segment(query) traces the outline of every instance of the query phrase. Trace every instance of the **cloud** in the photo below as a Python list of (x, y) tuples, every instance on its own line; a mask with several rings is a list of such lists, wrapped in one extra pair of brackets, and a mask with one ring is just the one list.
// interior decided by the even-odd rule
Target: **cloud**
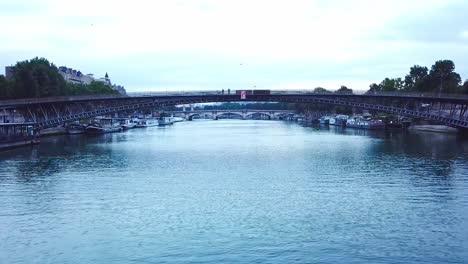
[[(468, 4), (458, 0), (374, 1), (367, 0), (349, 1), (217, 1), (213, 0), (195, 1), (138, 1), (84, 0), (74, 3), (58, 0), (43, 0), (40, 6), (33, 0), (23, 0), (0, 4), (1, 13), (0, 22), (5, 26), (0, 45), (0, 62), (6, 65), (35, 56), (44, 56), (61, 65), (66, 65), (99, 75), (109, 72), (114, 81), (125, 85), (128, 90), (193, 88), (208, 89), (230, 86), (237, 89), (255, 83), (264, 87), (297, 87), (301, 85), (328, 85), (334, 88), (342, 84), (367, 89), (369, 82), (377, 82), (386, 77), (402, 77), (413, 64), (429, 65), (437, 59), (453, 59), (462, 75), (468, 75), (466, 35), (467, 23), (461, 18), (468, 10)], [(243, 61), (246, 67), (239, 67)]]

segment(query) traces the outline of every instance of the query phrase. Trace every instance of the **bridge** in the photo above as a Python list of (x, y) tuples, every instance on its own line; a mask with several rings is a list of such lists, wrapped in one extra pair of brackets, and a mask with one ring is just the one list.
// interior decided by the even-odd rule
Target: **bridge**
[(271, 120), (279, 120), (283, 119), (287, 116), (296, 114), (294, 111), (286, 110), (267, 110), (245, 109), (233, 109), (227, 110), (217, 109), (215, 110), (193, 110), (171, 111), (166, 111), (166, 112), (183, 118), (187, 120), (191, 120), (195, 117), (204, 118), (208, 118), (216, 120), (224, 116), (233, 115), (237, 116), (243, 119), (258, 117), (265, 117)]
[(365, 94), (315, 93), (311, 91), (272, 91), (268, 94), (259, 94), (249, 93), (242, 96), (238, 94), (224, 94), (217, 91), (197, 91), (164, 93), (158, 92), (132, 93), (128, 96), (114, 95), (54, 97), (7, 100), (0, 100), (0, 111), (15, 111), (22, 114), (26, 120), (37, 124), (36, 129), (42, 129), (81, 119), (121, 112), (131, 113), (137, 110), (146, 109), (160, 109), (167, 106), (202, 103), (227, 102), (274, 102), (320, 104), (324, 104), (350, 107), (356, 109), (364, 109), (438, 122), (450, 126), (462, 129), (468, 129), (468, 96), (445, 94), (411, 93), (381, 93)]

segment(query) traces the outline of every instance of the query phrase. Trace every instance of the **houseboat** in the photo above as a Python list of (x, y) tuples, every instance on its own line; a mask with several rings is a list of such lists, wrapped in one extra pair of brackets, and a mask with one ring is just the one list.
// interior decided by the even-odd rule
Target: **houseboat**
[(346, 115), (336, 115), (336, 116), (329, 119), (329, 123), (330, 125), (341, 126), (345, 126), (348, 118), (350, 117)]
[(143, 118), (145, 119), (140, 119), (136, 120), (136, 122), (135, 127), (139, 128), (143, 128), (148, 127), (158, 126), (158, 119), (150, 118)]
[(123, 130), (127, 130), (135, 128), (138, 122), (138, 120), (136, 119), (126, 119), (122, 121), (120, 122), (122, 123), (120, 123)]
[(353, 128), (367, 129), (374, 130), (381, 130), (385, 129), (385, 124), (382, 120), (366, 119), (362, 117), (355, 117), (347, 119), (346, 127)]
[(322, 125), (329, 125), (330, 117), (328, 116), (323, 116), (319, 118), (319, 123)]
[(172, 117), (165, 117), (161, 116), (158, 120), (158, 125), (161, 126), (172, 125), (174, 122), (174, 118)]
[(34, 129), (36, 123), (28, 122), (23, 123), (0, 123), (0, 150), (36, 144), (40, 143), (39, 137)]
[(111, 118), (99, 118), (101, 119), (97, 119), (92, 123), (86, 127), (85, 132), (88, 134), (100, 134), (107, 133), (120, 132), (123, 130), (121, 126), (120, 127), (120, 123)]

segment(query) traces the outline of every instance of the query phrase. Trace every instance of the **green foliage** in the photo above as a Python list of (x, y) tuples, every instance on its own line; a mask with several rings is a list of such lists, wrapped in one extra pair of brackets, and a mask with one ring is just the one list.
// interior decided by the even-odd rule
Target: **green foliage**
[(44, 58), (35, 57), (29, 61), (28, 60), (17, 63), (14, 68), (14, 88), (11, 95), (16, 98), (37, 97), (54, 96), (62, 93), (65, 86), (65, 81), (58, 71), (57, 67)]
[(348, 88), (345, 86), (341, 86), (340, 89), (339, 89), (334, 93), (343, 94), (353, 94), (353, 90), (349, 88)]
[(104, 94), (118, 94), (118, 92), (114, 90), (110, 87), (102, 82), (93, 81), (88, 85), (83, 84), (67, 83), (65, 91), (65, 95), (83, 95)]
[(450, 60), (439, 60), (433, 65), (431, 69), (429, 74), (431, 85), (430, 85), (433, 92), (439, 91), (443, 93), (453, 93), (458, 92), (459, 85), (461, 82), (461, 78), (458, 73), (454, 72), (455, 68), (454, 63)]
[(466, 80), (463, 85), (462, 88), (462, 93), (467, 94), (468, 94), (468, 80)]
[(380, 92), (381, 91), (381, 87), (375, 83), (373, 83), (369, 86), (369, 90), (365, 93), (368, 94), (373, 94), (377, 92)]
[(316, 87), (313, 91), (313, 93), (317, 93), (322, 94), (332, 93), (332, 92), (327, 90), (324, 88), (320, 87)]
[(377, 92), (386, 92), (395, 91), (416, 92), (445, 93), (464, 93), (464, 86), (461, 86), (461, 78), (459, 74), (455, 72), (455, 64), (450, 60), (440, 60), (435, 62), (429, 71), (427, 67), (416, 65), (410, 68), (410, 72), (405, 77), (403, 82), (400, 78), (388, 79), (390, 78), (385, 78), (379, 85), (375, 84), (371, 84), (367, 93), (370, 94)]
[(403, 89), (403, 80), (402, 82), (401, 78), (392, 78), (394, 79), (385, 78), (381, 83), (379, 86), (380, 86), (382, 92), (393, 92), (398, 91)]
[(414, 66), (410, 68), (410, 72), (409, 74), (405, 76), (404, 86), (404, 90), (407, 91), (423, 91), (427, 89), (428, 89), (429, 85), (428, 84), (429, 79), (428, 78), (428, 68), (423, 66), (415, 65)]
[(5, 78), (5, 76), (1, 75), (0, 76), (0, 98), (11, 98), (12, 88), (13, 85), (11, 81)]
[(114, 94), (119, 93), (102, 82), (93, 82), (88, 85), (67, 83), (59, 72), (57, 67), (46, 59), (37, 57), (30, 60), (18, 62), (14, 67), (14, 77), (11, 81), (0, 75), (0, 99), (30, 98), (39, 97), (77, 95), (108, 94)]

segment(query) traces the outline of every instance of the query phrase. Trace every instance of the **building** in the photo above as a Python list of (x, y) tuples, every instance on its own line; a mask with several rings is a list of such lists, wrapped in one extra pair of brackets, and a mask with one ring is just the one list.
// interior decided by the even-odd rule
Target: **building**
[(90, 84), (94, 79), (93, 75), (91, 74), (84, 75), (81, 71), (70, 68), (68, 68), (65, 66), (60, 66), (59, 69), (59, 73), (64, 77), (65, 81), (78, 84)]
[(5, 69), (5, 76), (7, 79), (11, 79), (14, 78), (14, 66), (6, 66)]
[(62, 66), (60, 67), (59, 68), (59, 72), (64, 78), (67, 82), (75, 83), (80, 84), (89, 84), (94, 81), (99, 82), (101, 82), (107, 85), (121, 94), (126, 95), (126, 92), (124, 87), (120, 85), (113, 85), (109, 77), (108, 73), (105, 74), (105, 77), (101, 78), (95, 78), (93, 74), (87, 74), (85, 75), (80, 72), (82, 71), (78, 71), (71, 68), (67, 68), (66, 66)]

